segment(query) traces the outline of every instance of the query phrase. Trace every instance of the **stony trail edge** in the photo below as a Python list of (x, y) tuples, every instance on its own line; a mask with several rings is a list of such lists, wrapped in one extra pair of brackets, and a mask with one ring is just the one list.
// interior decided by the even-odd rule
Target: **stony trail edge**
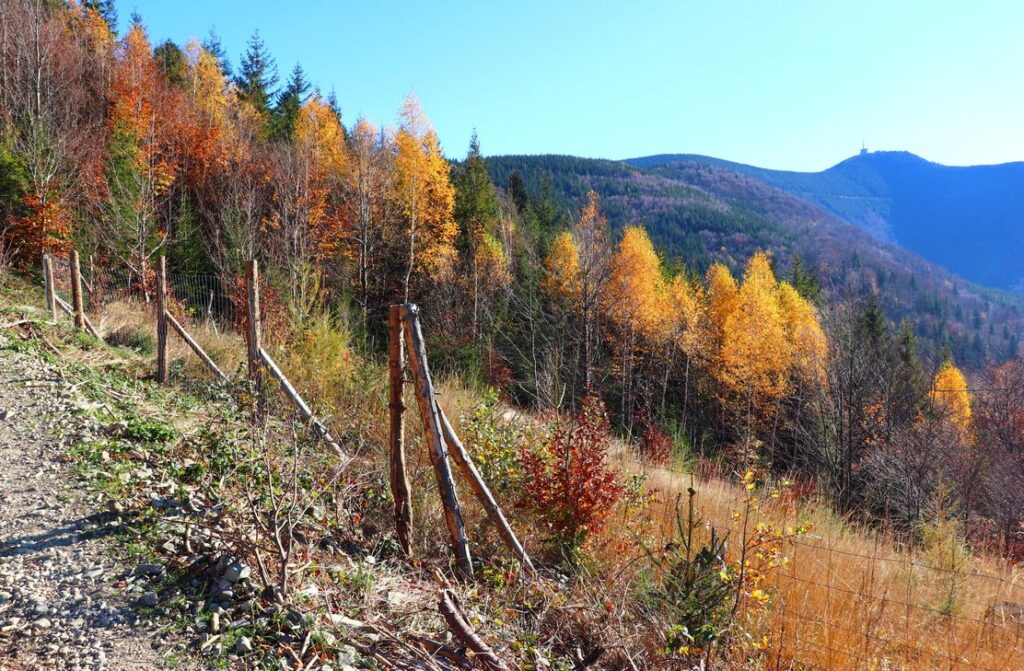
[(101, 427), (81, 412), (85, 404), (72, 381), (65, 380), (60, 372), (35, 356), (8, 347), (18, 336), (0, 331), (0, 671), (28, 669), (113, 670), (180, 668), (172, 637), (145, 623), (138, 610), (151, 594), (126, 592), (123, 580), (132, 570), (114, 557), (111, 535), (118, 531), (120, 519), (92, 501), (70, 471), (68, 451), (75, 441), (91, 438)]

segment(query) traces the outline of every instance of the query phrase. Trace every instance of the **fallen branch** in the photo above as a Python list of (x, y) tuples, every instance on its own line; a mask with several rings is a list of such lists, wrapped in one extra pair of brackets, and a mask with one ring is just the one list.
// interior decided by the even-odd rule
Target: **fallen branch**
[(466, 646), (471, 658), (476, 660), (486, 669), (490, 671), (509, 671), (509, 668), (475, 632), (461, 611), (454, 595), (449, 589), (440, 589), (438, 607), (441, 614), (454, 636)]

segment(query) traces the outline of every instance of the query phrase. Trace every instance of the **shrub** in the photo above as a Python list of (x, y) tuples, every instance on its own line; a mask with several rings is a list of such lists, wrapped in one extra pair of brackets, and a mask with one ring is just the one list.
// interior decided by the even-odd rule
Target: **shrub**
[(649, 411), (645, 410), (640, 413), (639, 419), (641, 431), (637, 446), (641, 457), (650, 463), (659, 464), (665, 463), (672, 453), (674, 445), (673, 439), (657, 425), (651, 416)]
[(525, 449), (522, 455), (524, 482), (522, 506), (535, 512), (551, 532), (551, 540), (562, 557), (574, 566), (588, 537), (602, 530), (623, 492), (605, 461), (609, 448), (610, 426), (602, 404), (595, 396), (584, 399), (583, 410), (573, 418), (556, 420), (549, 436), (537, 450)]
[(482, 400), (474, 409), (472, 415), (462, 420), (461, 428), (467, 447), (474, 462), (479, 468), (484, 479), (493, 490), (506, 494), (518, 492), (522, 479), (522, 472), (519, 460), (519, 447), (522, 442), (522, 437), (516, 429), (507, 423), (502, 421), (499, 415), (500, 408), (498, 392), (492, 387), (484, 392)]

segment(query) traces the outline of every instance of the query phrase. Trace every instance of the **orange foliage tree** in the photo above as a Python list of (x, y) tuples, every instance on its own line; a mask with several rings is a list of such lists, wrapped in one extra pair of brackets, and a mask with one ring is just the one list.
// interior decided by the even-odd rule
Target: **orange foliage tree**
[(407, 302), (411, 297), (414, 275), (436, 280), (446, 278), (453, 267), (456, 256), (455, 241), (459, 232), (454, 217), (454, 191), (450, 179), (450, 167), (442, 154), (438, 138), (421, 109), (417, 99), (411, 95), (406, 98), (401, 114), (401, 123), (395, 138), (396, 154), (394, 164), (393, 196), (399, 215), (399, 224), (393, 232), (395, 241), (405, 248), (405, 269), (402, 281), (402, 295)]

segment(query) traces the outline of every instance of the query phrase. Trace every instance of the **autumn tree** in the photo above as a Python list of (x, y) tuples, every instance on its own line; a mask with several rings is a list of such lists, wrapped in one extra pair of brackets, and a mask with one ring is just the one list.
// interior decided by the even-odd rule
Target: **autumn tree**
[(159, 220), (169, 202), (178, 174), (183, 124), (187, 122), (188, 111), (183, 109), (180, 91), (171, 88), (161, 75), (152, 55), (149, 42), (142, 24), (134, 23), (119, 46), (115, 63), (110, 121), (110, 148), (105, 170), (108, 201), (104, 222), (113, 251), (144, 284), (150, 283), (149, 259), (168, 242), (170, 222)]
[[(631, 427), (634, 408), (634, 388), (641, 385), (649, 389), (654, 370), (644, 370), (643, 361), (651, 361), (664, 345), (671, 342), (674, 315), (670, 309), (668, 287), (663, 276), (661, 262), (645, 230), (637, 225), (626, 228), (619, 244), (609, 263), (608, 281), (602, 299), (602, 308), (613, 333), (612, 337), (622, 388), (621, 410), (623, 419)], [(650, 393), (645, 400), (650, 404)]]
[(334, 113), (319, 96), (314, 95), (299, 109), (291, 144), (275, 147), (276, 203), (272, 225), (279, 241), (280, 267), (287, 268), (292, 305), (300, 316), (306, 314), (314, 297), (310, 292), (327, 261), (336, 257), (341, 236), (341, 202), (336, 192), (342, 181), (347, 160), (344, 133)]
[(395, 137), (393, 196), (397, 208), (398, 224), (393, 236), (399, 247), (405, 247), (405, 267), (401, 283), (402, 300), (409, 301), (413, 292), (413, 281), (417, 278), (439, 280), (446, 278), (453, 268), (456, 256), (455, 244), (458, 231), (453, 215), (454, 203), (454, 191), (450, 179), (450, 167), (442, 154), (438, 138), (414, 96), (410, 95), (406, 98), (401, 114), (401, 122)]
[(346, 240), (346, 255), (355, 265), (353, 281), (356, 300), (359, 304), (364, 328), (367, 324), (372, 303), (384, 304), (385, 245), (388, 228), (392, 225), (393, 199), (389, 197), (391, 190), (393, 152), (390, 138), (366, 119), (360, 117), (349, 135), (349, 158), (345, 175), (345, 203), (349, 228)]
[(950, 423), (965, 437), (969, 434), (972, 416), (972, 402), (966, 379), (961, 371), (955, 365), (951, 359), (947, 358), (942, 364), (934, 379), (930, 395), (933, 402), (943, 413)]

